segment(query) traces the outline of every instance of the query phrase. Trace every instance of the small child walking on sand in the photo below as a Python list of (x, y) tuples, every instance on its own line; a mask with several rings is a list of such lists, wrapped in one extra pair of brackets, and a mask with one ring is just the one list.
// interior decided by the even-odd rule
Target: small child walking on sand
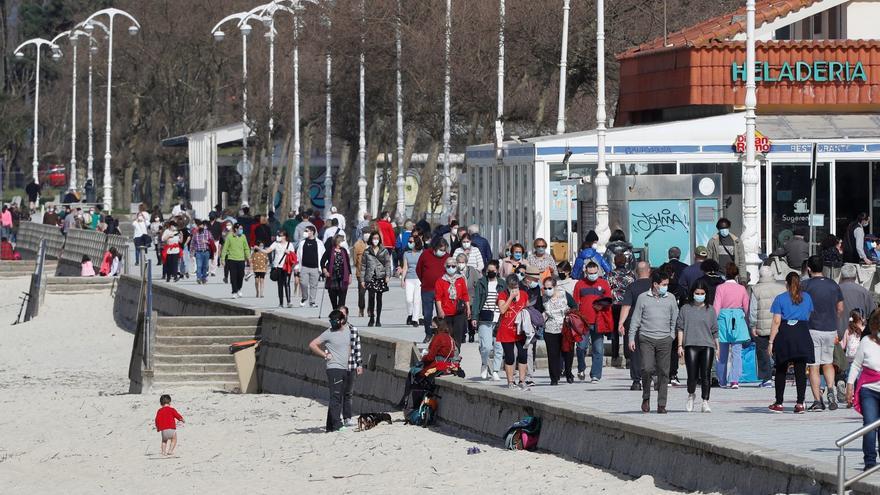
[(176, 421), (185, 422), (183, 418), (171, 405), (171, 395), (165, 394), (160, 397), (160, 409), (157, 411), (155, 421), (157, 431), (161, 433), (161, 449), (162, 455), (172, 456), (177, 443), (176, 428)]

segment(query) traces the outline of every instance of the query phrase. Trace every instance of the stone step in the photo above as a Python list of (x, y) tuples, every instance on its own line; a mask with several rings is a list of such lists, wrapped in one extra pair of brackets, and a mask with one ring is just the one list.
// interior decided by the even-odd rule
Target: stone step
[(226, 336), (228, 335), (210, 335), (188, 336), (156, 336), (156, 347), (164, 345), (184, 345), (188, 346), (197, 345), (202, 345), (223, 344), (227, 346), (233, 343), (249, 340), (253, 338), (252, 336), (242, 335)]
[(172, 355), (166, 354), (154, 354), (154, 366), (163, 365), (192, 364), (225, 364), (230, 362), (234, 362), (233, 356), (228, 353), (228, 348), (224, 347), (224, 353), (220, 354), (199, 354), (195, 355), (179, 354)]
[(182, 355), (191, 356), (207, 354), (210, 355), (224, 354), (229, 355), (228, 348), (229, 344), (199, 345), (176, 345), (160, 344), (158, 342), (154, 349), (156, 354), (171, 355)]
[(237, 369), (231, 356), (225, 356), (229, 359), (230, 363), (216, 363), (210, 364), (198, 363), (172, 364), (158, 364), (154, 362), (154, 370), (155, 376), (159, 376), (163, 377), (170, 374), (189, 373), (214, 373), (237, 374)]
[[(254, 326), (171, 326), (157, 325), (157, 337), (185, 336), (230, 336), (251, 335), (255, 334), (258, 328)], [(252, 336), (243, 340), (249, 340), (253, 338)]]
[(113, 287), (109, 284), (75, 284), (59, 285), (48, 285), (46, 288), (47, 292), (51, 294), (69, 294), (76, 293), (95, 292), (108, 291)]
[(176, 382), (158, 381), (153, 381), (153, 389), (156, 393), (160, 393), (165, 390), (216, 390), (239, 393), (240, 389), (240, 385), (237, 379), (233, 382), (219, 381), (180, 381)]
[(205, 372), (183, 373), (165, 373), (160, 376), (157, 371), (154, 375), (154, 380), (166, 383), (185, 382), (215, 382), (238, 383), (238, 376), (237, 372)]
[(245, 326), (255, 326), (259, 324), (260, 316), (250, 315), (244, 315), (242, 316), (160, 316), (157, 321), (157, 326), (182, 327), (206, 327)]
[(0, 272), (0, 278), (11, 278), (28, 277), (33, 274), (33, 270), (23, 270), (19, 271), (4, 271)]
[(116, 279), (112, 277), (103, 277), (99, 276), (93, 277), (77, 277), (73, 276), (67, 277), (51, 276), (47, 278), (47, 285), (66, 285), (70, 284), (83, 285), (87, 284), (92, 285), (112, 285)]

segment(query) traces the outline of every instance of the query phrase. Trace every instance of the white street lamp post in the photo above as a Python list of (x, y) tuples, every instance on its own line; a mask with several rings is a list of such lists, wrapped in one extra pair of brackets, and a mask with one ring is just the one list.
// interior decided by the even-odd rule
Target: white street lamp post
[(97, 26), (109, 37), (109, 30), (107, 26), (101, 22), (96, 20), (92, 20), (87, 23), (82, 23), (76, 27), (81, 27), (89, 36), (88, 73), (88, 135), (87, 170), (86, 179), (92, 182), (92, 187), (94, 187), (94, 174), (93, 170), (94, 158), (93, 144), (94, 140), (93, 125), (93, 56), (98, 50), (96, 39), (91, 34)]
[[(567, 73), (568, 28), (569, 22), (570, 0), (564, 0), (563, 7), (563, 21), (560, 62), (560, 73), (558, 111), (558, 115), (556, 133), (561, 134), (565, 133), (565, 105)], [(568, 194), (570, 195), (570, 189)]]
[(116, 16), (121, 16), (127, 18), (131, 23), (128, 31), (130, 35), (136, 35), (140, 28), (138, 21), (132, 16), (126, 12), (115, 8), (109, 8), (95, 12), (84, 22), (88, 23), (94, 19), (105, 15), (109, 18), (108, 27), (109, 34), (108, 49), (108, 63), (107, 86), (105, 141), (104, 170), (103, 191), (103, 206), (105, 211), (112, 211), (113, 202), (112, 199), (112, 192), (111, 161), (112, 157), (111, 150), (111, 116), (112, 80), (113, 45), (113, 29)]
[(606, 125), (605, 90), (605, 42), (604, 19), (604, 0), (597, 0), (597, 109), (596, 113), (597, 123), (597, 170), (595, 183), (596, 187), (596, 232), (599, 238), (598, 243), (602, 249), (610, 238), (608, 196), (609, 179), (606, 172), (605, 149)]
[(497, 80), (497, 116), (495, 126), (496, 148), (496, 157), (500, 162), (502, 158), (503, 132), (504, 93), (504, 60), (505, 56), (504, 51), (505, 13), (505, 0), (499, 0), (499, 7), (498, 57)]
[[(76, 125), (77, 103), (77, 77), (78, 41), (79, 36), (90, 36), (83, 31), (74, 29), (61, 33), (52, 39), (52, 43), (57, 43), (61, 38), (68, 37), (73, 49), (72, 68), (72, 87), (71, 106), (72, 110), (71, 119), (71, 153), (70, 166), (68, 174), (68, 188), (72, 190), (77, 190), (76, 150)], [(61, 50), (53, 51), (53, 59), (60, 59), (62, 55)]]
[(401, 62), (402, 45), (401, 44), (401, 21), (402, 9), (401, 0), (397, 0), (397, 10), (395, 34), (396, 42), (396, 112), (397, 164), (398, 168), (397, 183), (397, 215), (398, 220), (403, 220), (405, 216), (405, 176), (403, 155), (404, 151), (403, 130), (403, 113), (402, 108), (403, 104), (402, 85)]
[(746, 91), (745, 95), (746, 147), (746, 157), (743, 174), (743, 241), (748, 272), (752, 283), (757, 282), (759, 261), (758, 253), (760, 249), (758, 188), (759, 180), (756, 156), (755, 140), (756, 118), (755, 113), (757, 101), (756, 96), (755, 69), (755, 0), (747, 0), (746, 15), (747, 36), (746, 41)]
[(23, 58), (25, 54), (21, 51), (25, 46), (34, 45), (36, 49), (36, 62), (35, 85), (33, 137), (33, 149), (32, 176), (34, 183), (39, 184), (39, 153), (38, 149), (39, 141), (38, 137), (39, 133), (39, 99), (40, 85), (41, 63), (41, 50), (43, 46), (47, 46), (54, 50), (58, 49), (57, 45), (48, 40), (41, 38), (34, 38), (24, 42), (15, 49), (14, 53), (17, 58)]
[(328, 34), (328, 45), (326, 53), (326, 62), (325, 97), (326, 101), (325, 130), (325, 167), (324, 190), (324, 206), (325, 216), (328, 215), (332, 206), (332, 189), (333, 185), (332, 170), (332, 67), (332, 57), (329, 46), (329, 40), (332, 29), (331, 22), (329, 15), (325, 17)]
[(444, 117), (443, 150), (444, 155), (443, 162), (443, 187), (442, 196), (444, 216), (448, 220), (452, 212), (450, 193), (452, 179), (450, 168), (450, 139), (451, 135), (450, 98), (451, 74), (450, 60), (451, 40), (452, 7), (451, 0), (446, 0), (445, 39), (445, 66), (444, 89)]
[(300, 138), (300, 103), (299, 80), (299, 52), (298, 48), (299, 38), (299, 17), (295, 15), (294, 22), (294, 38), (293, 61), (294, 89), (293, 127), (294, 131), (293, 172), (293, 176), (290, 187), (292, 188), (292, 210), (298, 211), (302, 202), (302, 180), (300, 172), (301, 149)]
[(366, 177), (366, 151), (365, 128), (365, 56), (364, 52), (366, 23), (365, 19), (366, 13), (366, 0), (361, 0), (361, 21), (362, 25), (361, 38), (361, 48), (359, 58), (359, 143), (358, 156), (359, 170), (358, 187), (359, 191), (358, 202), (358, 212), (357, 221), (360, 222), (367, 210), (367, 194), (366, 189), (368, 184)]

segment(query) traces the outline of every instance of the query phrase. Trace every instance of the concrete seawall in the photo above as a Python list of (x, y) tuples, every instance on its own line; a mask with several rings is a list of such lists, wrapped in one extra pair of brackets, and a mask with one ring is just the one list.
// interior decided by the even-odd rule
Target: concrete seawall
[[(528, 414), (542, 417), (544, 424), (538, 448), (632, 476), (648, 474), (685, 489), (706, 491), (721, 490), (752, 494), (789, 493), (834, 494), (836, 479), (833, 465), (782, 452), (677, 428), (662, 428), (640, 421), (638, 414), (610, 414), (586, 408), (576, 410), (569, 404), (504, 389), (493, 382), (476, 382), (446, 377), (438, 380), (440, 400), (439, 420), (444, 423), (482, 436), (500, 438), (510, 424)], [(325, 399), (327, 394), (323, 360), (308, 353), (308, 343), (326, 328), (324, 322), (303, 319), (287, 314), (266, 311), (261, 314), (262, 344), (258, 355), (257, 370), (263, 392)], [(363, 354), (366, 370), (355, 383), (355, 411), (386, 411), (401, 398), (407, 370), (415, 357), (414, 343), (367, 332), (361, 328)], [(154, 284), (154, 308), (162, 315), (251, 315), (257, 312), (229, 301), (210, 300), (169, 284)], [(114, 310), (119, 322), (134, 322), (139, 280), (132, 277), (121, 277)], [(853, 487), (856, 493), (878, 493), (877, 484), (858, 483)], [(756, 417), (756, 427), (760, 427), (760, 418)]]

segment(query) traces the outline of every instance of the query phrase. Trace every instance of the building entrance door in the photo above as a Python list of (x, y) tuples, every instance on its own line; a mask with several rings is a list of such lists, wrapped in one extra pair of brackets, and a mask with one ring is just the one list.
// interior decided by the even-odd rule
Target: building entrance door
[(872, 165), (868, 162), (847, 162), (837, 161), (835, 167), (836, 217), (832, 226), (838, 236), (844, 235), (848, 224), (854, 220), (860, 212), (870, 212), (871, 202), (870, 197), (871, 182), (870, 177)]

